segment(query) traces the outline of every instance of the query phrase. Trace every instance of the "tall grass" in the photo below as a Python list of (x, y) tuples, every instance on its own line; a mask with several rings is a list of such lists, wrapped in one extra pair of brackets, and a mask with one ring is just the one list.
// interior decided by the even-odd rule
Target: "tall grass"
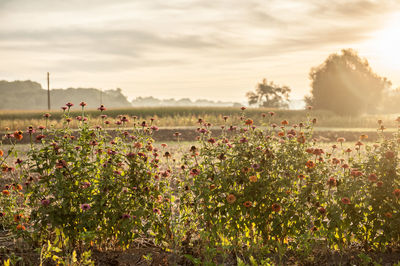
[[(215, 125), (220, 125), (223, 120), (223, 116), (229, 116), (228, 123), (237, 124), (240, 119), (241, 112), (240, 108), (228, 107), (149, 107), (143, 108), (135, 107), (137, 108), (110, 109), (103, 112), (111, 122), (121, 114), (127, 115), (128, 117), (137, 116), (139, 120), (148, 120), (152, 117), (157, 119), (157, 125), (161, 127), (178, 127), (197, 126), (197, 121), (200, 118)], [(284, 119), (288, 119), (291, 124), (298, 123), (304, 120), (305, 116), (317, 119), (319, 127), (336, 128), (376, 128), (378, 119), (383, 120), (386, 127), (397, 127), (396, 115), (375, 115), (353, 116), (340, 116), (328, 111), (300, 110), (274, 110), (262, 108), (249, 108), (245, 110), (246, 116), (254, 120), (256, 124), (277, 123)], [(31, 125), (34, 126), (45, 125), (45, 120), (43, 117), (44, 111), (0, 111), (0, 131), (7, 127), (13, 130), (19, 129), (23, 129)], [(61, 119), (64, 114), (62, 110), (50, 112), (51, 116), (48, 123), (57, 128), (62, 127)], [(99, 110), (88, 110), (84, 113), (90, 117), (90, 123), (94, 125), (101, 123), (100, 114)], [(81, 115), (81, 111), (79, 107), (73, 107), (69, 115), (71, 118)], [(78, 123), (75, 121), (71, 122), (71, 127), (77, 127)], [(272, 111), (275, 113), (272, 117), (268, 113)], [(268, 115), (264, 119), (262, 114)]]

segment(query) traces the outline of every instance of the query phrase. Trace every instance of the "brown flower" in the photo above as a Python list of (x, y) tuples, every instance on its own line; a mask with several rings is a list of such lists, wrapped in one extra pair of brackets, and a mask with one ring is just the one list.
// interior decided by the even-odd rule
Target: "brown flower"
[(232, 194), (229, 194), (226, 198), (227, 202), (230, 204), (234, 203), (236, 200), (236, 196)]
[(274, 212), (279, 212), (281, 210), (281, 206), (277, 203), (273, 203), (271, 207)]
[(244, 206), (248, 208), (252, 206), (252, 202), (248, 201), (245, 201), (243, 204)]

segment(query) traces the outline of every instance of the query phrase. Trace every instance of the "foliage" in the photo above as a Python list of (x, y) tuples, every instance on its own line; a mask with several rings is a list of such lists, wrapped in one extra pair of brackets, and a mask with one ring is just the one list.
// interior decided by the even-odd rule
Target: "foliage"
[(311, 69), (310, 75), (312, 91), (311, 89), (312, 98), (305, 99), (317, 109), (325, 109), (333, 111), (339, 114), (358, 114), (366, 112), (372, 112), (376, 110), (379, 105), (384, 92), (392, 84), (385, 78), (379, 76), (373, 72), (367, 60), (359, 57), (356, 51), (349, 49), (343, 49), (340, 54), (332, 54), (327, 58), (323, 64)]
[[(47, 109), (47, 91), (43, 89), (39, 83), (28, 80), (26, 81), (14, 81), (10, 82), (3, 80), (0, 83), (0, 93), (2, 96), (2, 103), (0, 107), (0, 110), (40, 110)], [(93, 108), (99, 105), (100, 102), (110, 107), (129, 107), (131, 105), (127, 99), (122, 93), (121, 89), (109, 90), (102, 91), (94, 88), (70, 88), (66, 89), (50, 89), (52, 108), (60, 106), (66, 102), (64, 101), (77, 102), (82, 100), (87, 101), (88, 106)]]
[(289, 94), (291, 90), (288, 86), (280, 86), (271, 81), (269, 82), (265, 79), (260, 83), (258, 83), (255, 92), (251, 92), (251, 91), (246, 94), (250, 105), (257, 104), (261, 107), (278, 108), (288, 108), (288, 102)]
[[(219, 137), (213, 137), (211, 125), (202, 119), (198, 120), (198, 142), (182, 155), (180, 160), (173, 159), (166, 144), (157, 150), (151, 136), (157, 128), (152, 121), (131, 121), (122, 115), (119, 119), (120, 127), (116, 135), (108, 135), (103, 128), (106, 121), (103, 113), (102, 126), (92, 127), (83, 119), (86, 115), (82, 106), (79, 134), (73, 137), (70, 126), (70, 109), (64, 113), (62, 129), (42, 128), (35, 133), (32, 128), (28, 129), (31, 139), (31, 147), (23, 161), (16, 152), (1, 153), (2, 177), (15, 179), (8, 192), (0, 195), (2, 212), (9, 213), (2, 222), (3, 228), (41, 248), (41, 259), (68, 264), (79, 260), (90, 262), (90, 249), (124, 249), (143, 239), (149, 239), (153, 244), (180, 255), (196, 264), (212, 265), (227, 262), (233, 254), (239, 264), (253, 264), (283, 263), (285, 255), (290, 252), (305, 260), (318, 249), (345, 251), (355, 246), (366, 251), (375, 250), (385, 251), (400, 246), (400, 195), (399, 158), (400, 132), (388, 139), (383, 137), (384, 125), (379, 121), (380, 142), (370, 144), (363, 141), (368, 137), (363, 134), (351, 149), (344, 148), (341, 137), (332, 147), (324, 148), (312, 137), (316, 120), (308, 115), (303, 123), (291, 124), (285, 119), (278, 125), (270, 122), (274, 114), (262, 116), (266, 128), (257, 128), (242, 107), (239, 126), (231, 124), (232, 117), (225, 116), (222, 121), (223, 134)], [(14, 144), (22, 139), (20, 132), (7, 133), (4, 140)], [(15, 167), (10, 167), (10, 155), (16, 156)], [(359, 260), (368, 261), (367, 256), (359, 255)], [(153, 260), (147, 254), (144, 259)]]

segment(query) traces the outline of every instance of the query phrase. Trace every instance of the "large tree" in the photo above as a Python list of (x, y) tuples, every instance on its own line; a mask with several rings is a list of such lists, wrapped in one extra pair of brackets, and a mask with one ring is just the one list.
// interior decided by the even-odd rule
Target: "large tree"
[(257, 84), (255, 92), (251, 91), (246, 94), (248, 101), (251, 106), (256, 104), (262, 107), (287, 108), (288, 106), (288, 102), (289, 94), (292, 90), (286, 86), (280, 86), (271, 81), (269, 82), (264, 78), (263, 81)]
[(386, 78), (378, 76), (371, 68), (368, 62), (365, 58), (360, 58), (356, 51), (351, 49), (344, 49), (338, 54), (332, 54), (319, 66), (311, 69), (310, 76), (311, 81), (312, 93), (311, 97), (306, 97), (307, 104), (311, 104), (317, 109), (324, 109), (333, 111), (339, 114), (358, 114), (375, 111), (381, 101), (384, 91), (391, 86), (391, 82)]

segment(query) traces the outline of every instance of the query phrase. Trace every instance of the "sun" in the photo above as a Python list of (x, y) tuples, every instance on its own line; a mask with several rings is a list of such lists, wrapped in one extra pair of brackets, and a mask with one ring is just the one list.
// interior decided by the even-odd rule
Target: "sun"
[(376, 52), (377, 57), (380, 58), (387, 67), (398, 70), (400, 70), (400, 13), (397, 13), (389, 19), (388, 22), (384, 28), (374, 34), (373, 48)]

